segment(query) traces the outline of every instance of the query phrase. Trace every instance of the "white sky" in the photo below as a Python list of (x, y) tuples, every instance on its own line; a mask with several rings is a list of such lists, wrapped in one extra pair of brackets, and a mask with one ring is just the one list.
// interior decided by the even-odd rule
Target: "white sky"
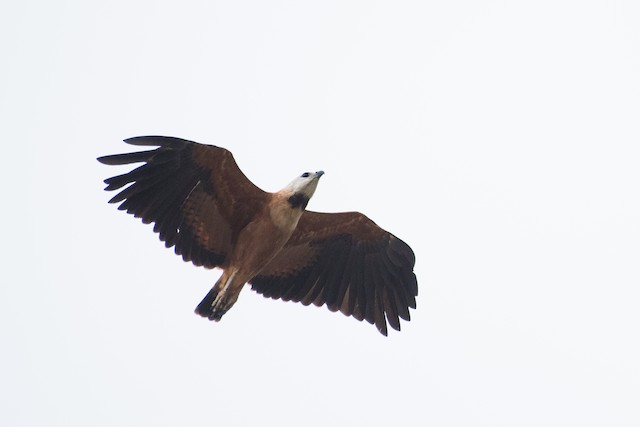
[[(3, 261), (0, 292), (0, 426), (350, 425), (509, 426), (636, 426), (640, 424), (640, 309), (640, 4), (636, 1), (396, 1), (199, 1), (5, 1), (0, 8), (0, 127), (2, 131)], [(244, 172), (261, 187), (274, 192), (306, 169), (327, 171), (309, 207), (320, 211), (360, 210), (410, 244), (416, 252), (420, 293), (412, 321), (386, 339), (373, 326), (321, 309), (266, 299), (248, 290), (219, 324), (209, 323), (192, 312), (219, 275), (182, 262), (146, 226), (108, 205), (101, 180), (121, 170), (96, 163), (95, 157), (127, 150), (122, 138), (163, 133), (230, 148)]]

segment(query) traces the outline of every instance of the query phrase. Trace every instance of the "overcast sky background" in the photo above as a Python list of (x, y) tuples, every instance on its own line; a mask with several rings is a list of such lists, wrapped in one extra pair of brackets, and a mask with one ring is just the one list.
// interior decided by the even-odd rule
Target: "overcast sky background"
[[(2, 131), (2, 284), (0, 288), (0, 425), (6, 426), (132, 426), (223, 425), (636, 426), (640, 424), (640, 309), (640, 4), (636, 1), (368, 1), (40, 1), (4, 1), (0, 7), (0, 127)], [(192, 313), (219, 275), (183, 262), (161, 244), (148, 226), (108, 205), (101, 179), (126, 171), (95, 162), (97, 156), (129, 150), (120, 140), (144, 134), (172, 135), (229, 148), (247, 176), (265, 190), (276, 191), (306, 169), (326, 171), (309, 208), (320, 211), (359, 210), (410, 244), (416, 253), (420, 295), (411, 321), (385, 339), (371, 325), (319, 308), (268, 300), (246, 289), (233, 309), (216, 325)]]

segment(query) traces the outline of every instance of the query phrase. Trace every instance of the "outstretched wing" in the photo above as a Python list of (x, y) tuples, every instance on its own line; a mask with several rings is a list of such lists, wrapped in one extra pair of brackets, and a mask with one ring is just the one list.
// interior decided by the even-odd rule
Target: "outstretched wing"
[(415, 262), (414, 253), (406, 243), (381, 228), (363, 214), (355, 212), (345, 213), (321, 213), (304, 211), (296, 230), (284, 248), (259, 274), (250, 281), (253, 289), (267, 297), (321, 306), (325, 303), (331, 311), (339, 310), (344, 314), (376, 325), (381, 334), (387, 335), (387, 321), (392, 328), (400, 330), (400, 319), (410, 320), (409, 308), (416, 308), (417, 282), (413, 269)]
[(106, 179), (107, 191), (121, 190), (108, 202), (113, 203), (123, 202), (117, 208), (142, 219), (144, 223), (155, 223), (154, 230), (167, 247), (175, 246), (175, 253), (196, 265), (211, 268), (225, 265), (225, 260), (239, 232), (265, 202), (268, 194), (251, 183), (238, 167), (231, 153), (227, 150), (216, 146), (204, 145), (178, 138), (158, 136), (143, 136), (124, 140), (129, 144), (139, 146), (157, 146), (153, 150), (105, 156), (97, 160), (108, 165), (120, 165), (143, 162), (144, 164), (125, 174)]

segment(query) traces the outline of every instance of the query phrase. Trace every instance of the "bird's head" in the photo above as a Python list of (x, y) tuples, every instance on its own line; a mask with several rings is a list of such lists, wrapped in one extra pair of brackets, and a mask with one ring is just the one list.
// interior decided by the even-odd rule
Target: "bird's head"
[(305, 209), (308, 202), (315, 192), (319, 179), (324, 173), (324, 171), (318, 171), (316, 172), (305, 172), (296, 178), (282, 190), (289, 195), (288, 200), (292, 207)]

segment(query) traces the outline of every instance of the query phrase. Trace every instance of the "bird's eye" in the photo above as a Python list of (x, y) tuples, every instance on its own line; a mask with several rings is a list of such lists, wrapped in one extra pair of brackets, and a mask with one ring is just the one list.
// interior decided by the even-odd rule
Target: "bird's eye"
[(306, 172), (302, 174), (302, 177), (307, 178), (305, 177), (309, 177), (310, 174), (307, 172)]

